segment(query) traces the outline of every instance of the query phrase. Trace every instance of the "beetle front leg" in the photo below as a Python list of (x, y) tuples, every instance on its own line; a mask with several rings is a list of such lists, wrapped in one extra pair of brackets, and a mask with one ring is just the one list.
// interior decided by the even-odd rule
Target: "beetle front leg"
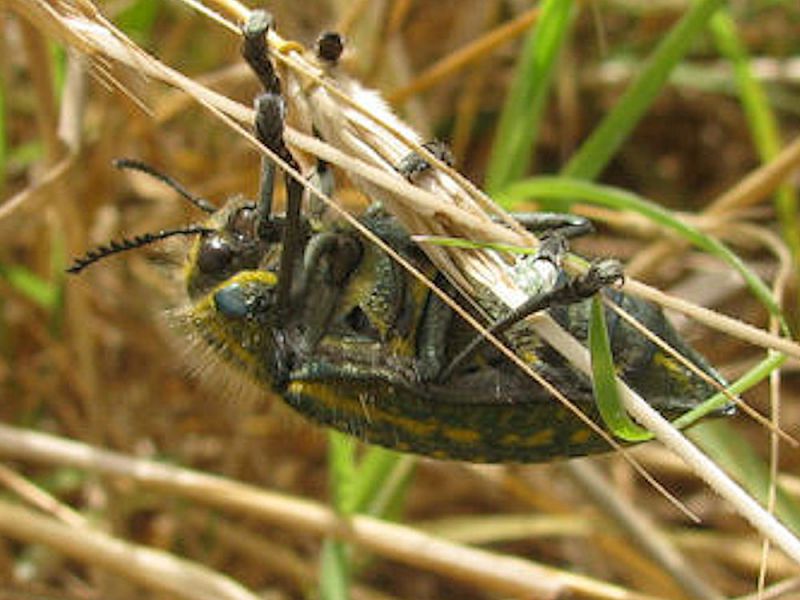
[[(255, 126), (257, 139), (295, 172), (299, 171), (299, 166), (283, 140), (286, 108), (285, 101), (281, 93), (281, 82), (270, 59), (266, 36), (272, 24), (272, 16), (264, 11), (257, 10), (251, 12), (242, 29), (244, 38), (243, 56), (264, 86), (265, 92), (256, 98), (255, 104), (256, 114)], [(285, 173), (285, 182), (287, 193), (287, 204), (281, 235), (282, 250), (279, 268), (279, 279), (277, 311), (281, 321), (289, 315), (292, 284), (295, 265), (301, 254), (302, 233), (301, 214), (303, 184), (292, 175)], [(259, 232), (266, 241), (271, 241), (275, 228), (275, 220), (271, 217), (275, 166), (271, 157), (265, 156), (262, 163), (262, 177), (259, 208), (260, 220)]]

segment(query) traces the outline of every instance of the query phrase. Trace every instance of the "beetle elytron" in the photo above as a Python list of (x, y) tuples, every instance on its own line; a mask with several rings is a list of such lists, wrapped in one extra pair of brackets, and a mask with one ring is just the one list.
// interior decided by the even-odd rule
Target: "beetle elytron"
[[(109, 254), (175, 234), (197, 235), (185, 268), (189, 302), (181, 320), (188, 333), (251, 378), (279, 393), (290, 406), (314, 421), (386, 447), (435, 457), (480, 462), (538, 462), (608, 450), (608, 443), (490, 345), (477, 338), (473, 329), (425, 286), (347, 223), (321, 225), (300, 211), (303, 188), (294, 178), (286, 176), (287, 212), (279, 217), (271, 211), (275, 165), (265, 158), (259, 202), (235, 199), (217, 210), (181, 191), (211, 215), (207, 224), (137, 238), (92, 252), (72, 266), (75, 272)], [(618, 375), (666, 417), (677, 416), (717, 391), (610, 311), (606, 313)], [(588, 296), (601, 292), (718, 382), (722, 378), (677, 335), (658, 308), (605, 286), (622, 277), (616, 261), (599, 261), (583, 276), (570, 278), (562, 273), (558, 284), (527, 304), (527, 311), (544, 308), (578, 340), (587, 340)], [(491, 326), (530, 367), (568, 397), (596, 423), (601, 424), (590, 381), (541, 340), (526, 322), (512, 315)], [(246, 24), (244, 54), (266, 89), (256, 100), (256, 137), (290, 166), (297, 166), (283, 140), (284, 99), (263, 39), (269, 22), (262, 17)], [(402, 226), (377, 203), (360, 216), (360, 223), (447, 291), (447, 284)], [(547, 215), (533, 219), (547, 228), (542, 247), (533, 259), (558, 261), (565, 248), (564, 237), (586, 230), (586, 223), (572, 217)], [(397, 167), (410, 180), (429, 165), (413, 155)], [(323, 60), (334, 60), (341, 49), (329, 35), (318, 49)], [(469, 312), (469, 305), (452, 292), (452, 296)]]

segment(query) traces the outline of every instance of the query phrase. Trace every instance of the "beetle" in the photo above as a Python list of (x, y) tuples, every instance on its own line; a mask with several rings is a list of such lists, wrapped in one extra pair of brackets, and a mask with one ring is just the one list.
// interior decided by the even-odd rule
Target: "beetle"
[[(286, 173), (287, 212), (274, 215), (273, 202), (276, 164), (265, 157), (258, 200), (234, 198), (219, 210), (186, 191), (173, 180), (133, 161), (120, 165), (150, 172), (172, 186), (210, 215), (204, 224), (132, 238), (89, 253), (70, 268), (75, 273), (106, 256), (175, 235), (195, 236), (184, 270), (188, 303), (178, 314), (178, 322), (189, 337), (259, 385), (277, 392), (292, 408), (313, 421), (385, 447), (438, 458), (480, 462), (540, 462), (607, 451), (609, 443), (480, 336), (467, 321), (349, 222), (320, 221), (302, 210), (303, 184)], [(589, 222), (569, 215), (540, 214), (528, 217), (528, 226), (542, 233), (542, 245), (534, 255), (518, 261), (527, 277), (541, 278), (523, 306), (486, 323), (536, 373), (567, 396), (592, 421), (603, 428), (590, 381), (537, 335), (523, 317), (543, 309), (580, 342), (587, 340), (590, 296), (600, 292), (722, 386), (721, 376), (673, 330), (660, 309), (610, 286), (623, 276), (616, 260), (596, 260), (583, 275), (568, 275), (561, 266), (568, 238), (591, 230)], [(717, 387), (697, 375), (608, 309), (606, 318), (618, 375), (666, 417), (676, 417), (716, 392)], [(279, 79), (269, 59), (263, 38), (270, 21), (257, 19), (245, 25), (244, 55), (265, 88), (256, 100), (255, 134), (259, 141), (293, 169), (298, 165), (283, 139), (286, 108)], [(398, 220), (376, 201), (358, 219), (359, 224), (437, 285), (468, 314), (484, 319), (447, 281)], [(432, 167), (420, 156), (410, 155), (396, 167), (410, 182)], [(331, 61), (340, 48), (321, 42), (320, 58)]]

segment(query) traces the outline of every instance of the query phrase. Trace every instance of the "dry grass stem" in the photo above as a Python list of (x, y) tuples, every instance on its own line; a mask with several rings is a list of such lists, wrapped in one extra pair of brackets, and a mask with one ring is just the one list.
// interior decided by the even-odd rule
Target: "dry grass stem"
[[(0, 425), (0, 452), (8, 457), (52, 465), (71, 466), (106, 475), (130, 478), (138, 484), (170, 494), (192, 499), (196, 502), (313, 533), (340, 538), (359, 545), (377, 554), (502, 593), (528, 595), (545, 598), (556, 598), (568, 590), (578, 598), (612, 599), (622, 597), (631, 600), (647, 600), (649, 596), (630, 593), (601, 582), (508, 556), (502, 556), (437, 539), (407, 527), (364, 516), (341, 517), (320, 503), (271, 492), (220, 477), (127, 456), (47, 435)], [(67, 551), (73, 534), (68, 527), (39, 520), (20, 519), (19, 512), (10, 512), (0, 523), (0, 528), (8, 534), (35, 541), (44, 541)], [(87, 540), (87, 545), (73, 550), (75, 555), (91, 562), (97, 560), (115, 571), (128, 565), (132, 557), (123, 544), (99, 535)], [(157, 581), (165, 575), (161, 568), (170, 569), (176, 565), (169, 558), (153, 551), (148, 557), (144, 573), (130, 573), (137, 581)], [(107, 564), (101, 557), (110, 552)]]
[[(7, 175), (0, 212), (0, 396), (0, 456), (0, 482), (23, 507), (4, 500), (0, 509), (0, 579), (26, 568), (35, 582), (53, 582), (71, 596), (145, 593), (195, 599), (305, 596), (315, 584), (321, 536), (354, 544), (352, 593), (355, 599), (517, 597), (664, 600), (681, 597), (716, 600), (764, 586), (764, 599), (794, 597), (800, 542), (771, 512), (790, 522), (796, 470), (797, 342), (782, 336), (738, 276), (720, 284), (720, 263), (642, 216), (586, 205), (575, 208), (599, 223), (598, 235), (576, 241), (564, 265), (569, 273), (583, 272), (590, 254), (628, 258), (624, 291), (686, 316), (687, 337), (728, 375), (750, 368), (763, 349), (795, 360), (772, 376), (768, 390), (747, 393), (745, 410), (757, 418), (733, 423), (771, 463), (765, 510), (623, 382), (618, 385), (627, 411), (667, 446), (623, 450), (615, 437), (587, 421), (618, 453), (604, 473), (587, 464), (500, 469), (405, 459), (396, 465), (392, 482), (407, 481), (407, 526), (359, 514), (342, 518), (322, 500), (331, 488), (321, 437), (291, 420), (265, 390), (221, 392), (187, 378), (175, 363), (175, 354), (196, 354), (153, 318), (159, 308), (176, 309), (183, 297), (178, 269), (186, 251), (177, 243), (129, 254), (64, 285), (62, 262), (98, 242), (194, 222), (200, 217), (168, 192), (107, 168), (111, 157), (143, 157), (218, 206), (223, 189), (253, 197), (257, 160), (267, 155), (325, 206), (336, 222), (347, 223), (426, 285), (509, 359), (585, 421), (589, 418), (483, 325), (528, 299), (515, 277), (516, 254), (420, 243), (437, 269), (473, 306), (469, 313), (345, 209), (367, 199), (380, 201), (414, 235), (536, 247), (537, 240), (471, 182), (481, 180), (520, 38), (546, 11), (498, 1), (472, 9), (409, 0), (312, 3), (270, 0), (278, 27), (267, 36), (288, 105), (285, 139), (301, 168), (292, 169), (252, 136), (254, 78), (239, 58), (240, 26), (251, 9), (236, 0), (181, 0), (185, 7), (158, 3), (156, 15), (144, 16), (139, 2), (97, 5), (90, 1), (4, 0), (4, 88), (0, 103), (10, 116), (0, 135), (0, 165)], [(773, 160), (759, 168), (739, 105), (724, 91), (669, 84), (604, 174), (605, 182), (669, 204), (685, 222), (742, 252), (744, 263), (769, 283), (789, 322), (796, 319), (797, 263), (778, 234), (767, 200), (800, 166), (796, 116), (783, 105), (795, 90), (777, 77), (774, 104), (792, 141)], [(542, 118), (536, 146), (536, 171), (555, 172), (615, 103), (625, 84), (688, 4), (660, 14), (650, 5), (577, 5), (553, 103)], [(749, 48), (765, 53), (773, 36), (795, 50), (792, 9), (780, 2), (747, 20), (731, 8)], [(591, 372), (587, 348), (546, 313), (530, 318), (537, 335), (579, 372)], [(336, 23), (350, 38), (339, 66), (318, 59), (307, 43), (316, 28)], [(459, 170), (432, 156), (408, 120), (454, 141)], [(337, 188), (330, 198), (314, 185), (318, 160), (334, 167)], [(435, 167), (407, 179), (395, 167), (413, 151)], [(394, 103), (405, 103), (402, 120), (370, 85), (381, 86)], [(388, 493), (374, 497), (370, 511), (394, 506)], [(30, 543), (56, 550), (44, 559), (26, 551)], [(687, 57), (687, 66), (702, 66), (705, 55)], [(66, 48), (66, 57), (52, 52), (53, 42)], [(779, 439), (792, 445), (782, 453), (779, 471)], [(492, 544), (491, 552), (465, 544)], [(657, 289), (680, 289), (680, 298)], [(705, 481), (731, 504), (713, 496)]]

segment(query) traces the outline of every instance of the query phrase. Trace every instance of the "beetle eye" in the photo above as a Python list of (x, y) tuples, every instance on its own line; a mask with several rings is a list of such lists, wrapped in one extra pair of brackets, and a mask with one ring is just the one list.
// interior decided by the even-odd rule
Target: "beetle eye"
[(196, 263), (198, 268), (201, 272), (212, 274), (222, 272), (229, 266), (232, 261), (234, 254), (229, 242), (218, 236), (214, 236), (203, 242), (199, 250)]
[(217, 309), (224, 315), (231, 318), (242, 318), (246, 317), (249, 311), (248, 303), (242, 288), (239, 284), (232, 284), (221, 289), (214, 294), (214, 302)]
[(249, 207), (244, 207), (232, 214), (228, 223), (227, 229), (234, 235), (240, 238), (253, 239), (256, 233), (255, 229), (257, 218), (257, 211)]

